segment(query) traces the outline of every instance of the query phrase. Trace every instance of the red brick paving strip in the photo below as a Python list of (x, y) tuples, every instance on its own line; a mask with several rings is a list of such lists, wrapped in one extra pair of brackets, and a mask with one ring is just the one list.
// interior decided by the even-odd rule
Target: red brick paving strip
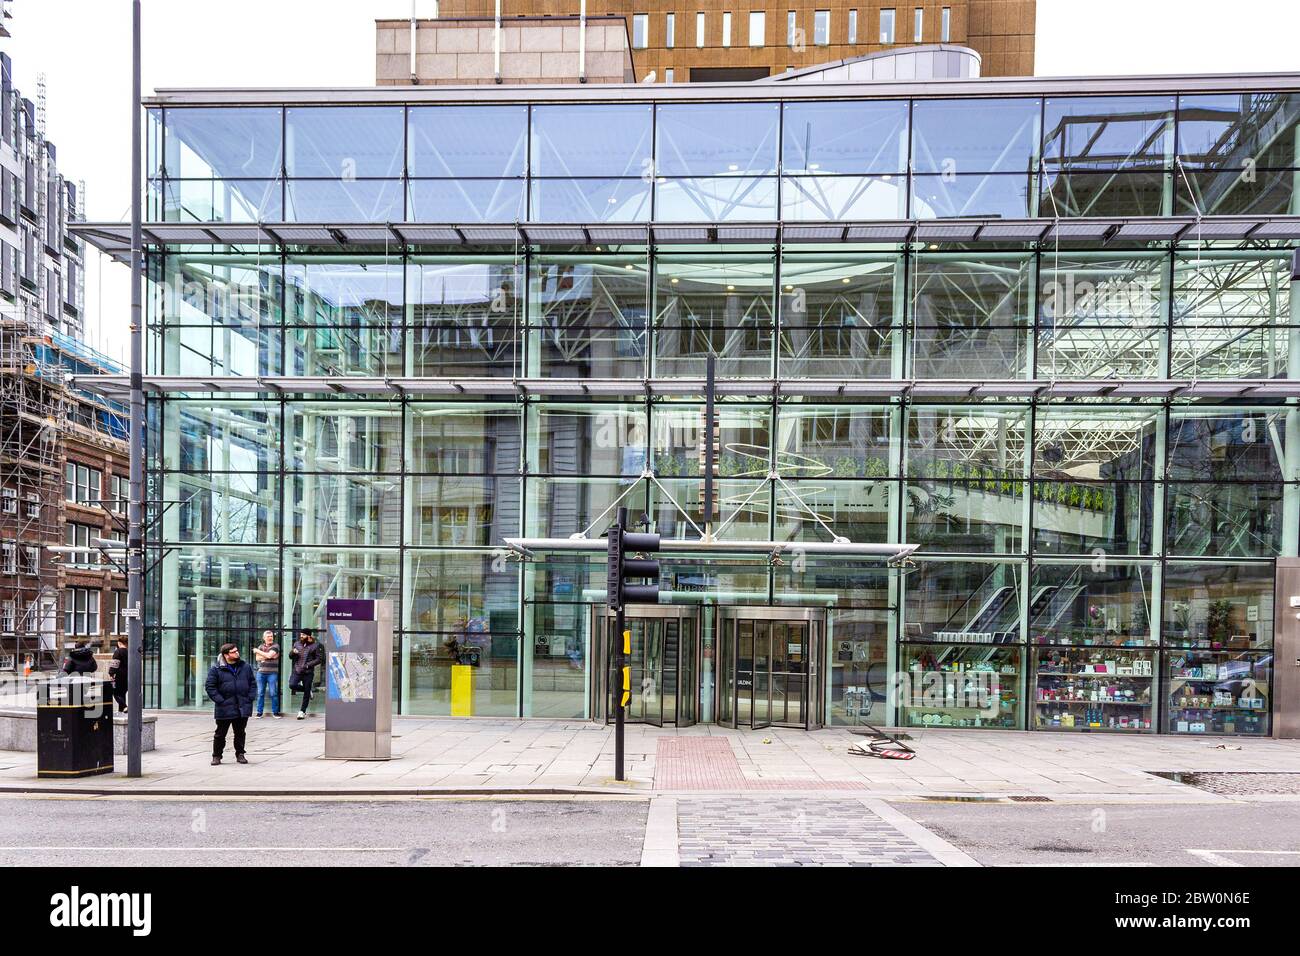
[(792, 778), (753, 779), (744, 775), (728, 739), (721, 737), (663, 737), (658, 740), (654, 783), (655, 789), (692, 791), (713, 790), (868, 790), (868, 784), (863, 781), (834, 781)]

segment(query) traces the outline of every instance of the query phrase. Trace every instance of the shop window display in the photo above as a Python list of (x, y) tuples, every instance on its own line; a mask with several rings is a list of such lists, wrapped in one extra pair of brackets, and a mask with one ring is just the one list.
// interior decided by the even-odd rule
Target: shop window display
[(1004, 728), (1015, 729), (1021, 726), (1020, 688), (1022, 652), (1018, 647), (967, 645), (914, 646), (903, 649), (903, 667), (894, 689), (898, 702), (899, 721), (903, 726)]
[(1154, 652), (1111, 648), (1044, 648), (1035, 651), (1035, 728), (1089, 731), (1151, 732), (1156, 728), (1153, 708), (1155, 671)]
[(1268, 690), (1271, 682), (1272, 653), (1262, 653), (1195, 650), (1169, 652), (1167, 681), (1168, 707), (1166, 722), (1168, 732), (1184, 734), (1220, 734), (1267, 735), (1270, 731)]

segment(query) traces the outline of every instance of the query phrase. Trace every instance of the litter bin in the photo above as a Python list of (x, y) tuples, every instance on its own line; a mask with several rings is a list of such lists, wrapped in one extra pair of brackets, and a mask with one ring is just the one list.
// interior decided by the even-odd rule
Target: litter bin
[(37, 691), (37, 776), (53, 778), (81, 777), (114, 772), (111, 682), (94, 677), (76, 676), (55, 679), (39, 684)]

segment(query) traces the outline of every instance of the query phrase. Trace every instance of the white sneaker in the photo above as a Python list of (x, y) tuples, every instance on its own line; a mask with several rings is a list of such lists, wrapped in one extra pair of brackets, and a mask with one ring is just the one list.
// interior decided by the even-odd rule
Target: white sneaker
[(305, 712), (300, 712), (297, 716), (298, 721), (299, 720), (303, 720), (306, 716)]
[(272, 715), (274, 719), (282, 719), (283, 715), (280, 713), (274, 713)]

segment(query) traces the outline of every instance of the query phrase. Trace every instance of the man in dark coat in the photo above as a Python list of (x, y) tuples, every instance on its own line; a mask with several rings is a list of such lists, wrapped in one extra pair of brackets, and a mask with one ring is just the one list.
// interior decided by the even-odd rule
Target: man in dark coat
[(113, 696), (117, 704), (119, 712), (126, 712), (126, 701), (128, 674), (128, 640), (124, 635), (116, 638), (111, 662), (109, 668), (109, 673), (113, 680)]
[(303, 696), (302, 704), (296, 719), (305, 719), (312, 695), (315, 668), (324, 664), (324, 648), (315, 638), (313, 628), (303, 628), (300, 633), (300, 639), (293, 644), (290, 654), (293, 663), (293, 672), (290, 688), (296, 690), (300, 690)]
[(62, 672), (69, 675), (96, 672), (97, 668), (93, 650), (85, 639), (78, 639), (65, 660), (62, 667)]
[(237, 762), (244, 764), (248, 762), (245, 756), (246, 726), (251, 716), (256, 695), (256, 678), (252, 667), (240, 657), (239, 649), (235, 644), (227, 643), (221, 647), (219, 661), (210, 668), (205, 685), (206, 693), (214, 703), (216, 727), (214, 735), (212, 765), (220, 765), (229, 728), (234, 727), (234, 747)]

